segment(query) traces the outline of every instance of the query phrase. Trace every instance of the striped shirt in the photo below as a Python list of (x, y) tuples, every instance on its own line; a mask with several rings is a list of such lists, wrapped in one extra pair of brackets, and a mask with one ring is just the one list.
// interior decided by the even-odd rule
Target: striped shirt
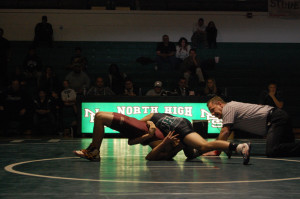
[(267, 133), (266, 128), (267, 130), (266, 123), (267, 118), (269, 111), (274, 108), (273, 107), (266, 105), (261, 105), (245, 103), (231, 101), (224, 106), (222, 112), (223, 126), (228, 125), (230, 125), (232, 130), (236, 130), (234, 129), (240, 130), (259, 135), (264, 135)]

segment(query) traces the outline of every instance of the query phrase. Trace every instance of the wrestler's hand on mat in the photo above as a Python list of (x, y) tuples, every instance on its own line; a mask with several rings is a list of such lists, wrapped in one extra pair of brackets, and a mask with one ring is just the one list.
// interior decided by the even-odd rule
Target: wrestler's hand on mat
[(174, 135), (172, 135), (176, 132), (174, 131), (170, 132), (172, 131), (170, 131), (167, 136), (166, 136), (162, 142), (165, 144), (172, 143), (172, 144), (176, 144), (177, 142), (177, 144), (181, 141), (177, 138), (178, 134)]
[(155, 133), (156, 128), (155, 124), (151, 121), (147, 121), (147, 126), (149, 130), (149, 136), (152, 137)]

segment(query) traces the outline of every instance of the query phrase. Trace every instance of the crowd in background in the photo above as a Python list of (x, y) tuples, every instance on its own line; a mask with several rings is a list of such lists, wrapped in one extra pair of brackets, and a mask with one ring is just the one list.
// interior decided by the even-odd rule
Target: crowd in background
[[(84, 56), (80, 47), (75, 48), (74, 55), (66, 65), (66, 69), (68, 73), (62, 81), (58, 79), (55, 72), (52, 67), (43, 62), (36, 52), (36, 48), (45, 45), (51, 48), (53, 44), (53, 33), (52, 26), (47, 21), (47, 17), (43, 15), (42, 22), (36, 25), (34, 41), (23, 61), (22, 66), (16, 68), (12, 74), (7, 74), (7, 67), (10, 56), (10, 49), (9, 42), (3, 37), (4, 31), (0, 29), (0, 37), (1, 47), (0, 51), (1, 61), (1, 89), (0, 104), (1, 124), (1, 133), (5, 135), (40, 134), (59, 135), (70, 135), (76, 131), (78, 120), (78, 102), (86, 97), (109, 96), (180, 96), (184, 97), (191, 96), (203, 96), (212, 97), (216, 95), (226, 97), (226, 94), (217, 85), (215, 78), (207, 76), (206, 71), (207, 65), (197, 55), (197, 50), (208, 48), (217, 48), (217, 30), (213, 21), (210, 21), (206, 27), (204, 21), (201, 17), (194, 26), (190, 45), (187, 39), (183, 37), (179, 39), (177, 45), (169, 41), (169, 35), (163, 35), (162, 42), (157, 43), (155, 66), (155, 70), (163, 70), (163, 69), (180, 71), (181, 76), (172, 89), (164, 89), (164, 79), (157, 79), (153, 84), (153, 88), (146, 92), (142, 92), (142, 88), (136, 87), (135, 80), (130, 77), (125, 73), (121, 72), (117, 64), (112, 63), (109, 67), (106, 76), (99, 76), (91, 80), (88, 74), (88, 59)], [(268, 88), (269, 90), (262, 93), (259, 103), (264, 104), (271, 104), (280, 108), (283, 106), (283, 100), (280, 94), (276, 90), (276, 83), (271, 83)]]

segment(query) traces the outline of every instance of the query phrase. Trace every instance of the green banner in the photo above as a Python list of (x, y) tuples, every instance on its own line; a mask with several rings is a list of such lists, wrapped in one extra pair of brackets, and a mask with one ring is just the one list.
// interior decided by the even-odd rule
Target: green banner
[[(94, 117), (96, 113), (100, 111), (109, 112), (115, 112), (123, 114), (138, 119), (140, 119), (151, 113), (167, 113), (178, 117), (182, 117), (190, 120), (192, 124), (196, 122), (204, 121), (208, 121), (208, 133), (219, 133), (222, 126), (222, 120), (212, 116), (208, 109), (205, 103), (181, 103), (174, 102), (170, 103), (150, 102), (145, 103), (133, 102), (83, 102), (82, 105), (82, 133), (92, 133), (94, 124)], [(105, 129), (105, 133), (119, 133), (107, 127)]]

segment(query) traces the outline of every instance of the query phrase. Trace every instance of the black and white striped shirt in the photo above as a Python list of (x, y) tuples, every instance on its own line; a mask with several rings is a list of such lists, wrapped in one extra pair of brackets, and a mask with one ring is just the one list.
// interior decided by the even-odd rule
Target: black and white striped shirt
[(240, 130), (259, 135), (264, 135), (267, 133), (266, 130), (266, 122), (269, 111), (274, 108), (273, 107), (266, 105), (261, 105), (231, 101), (224, 106), (222, 112), (223, 126), (228, 125), (230, 125), (232, 130), (236, 129)]

